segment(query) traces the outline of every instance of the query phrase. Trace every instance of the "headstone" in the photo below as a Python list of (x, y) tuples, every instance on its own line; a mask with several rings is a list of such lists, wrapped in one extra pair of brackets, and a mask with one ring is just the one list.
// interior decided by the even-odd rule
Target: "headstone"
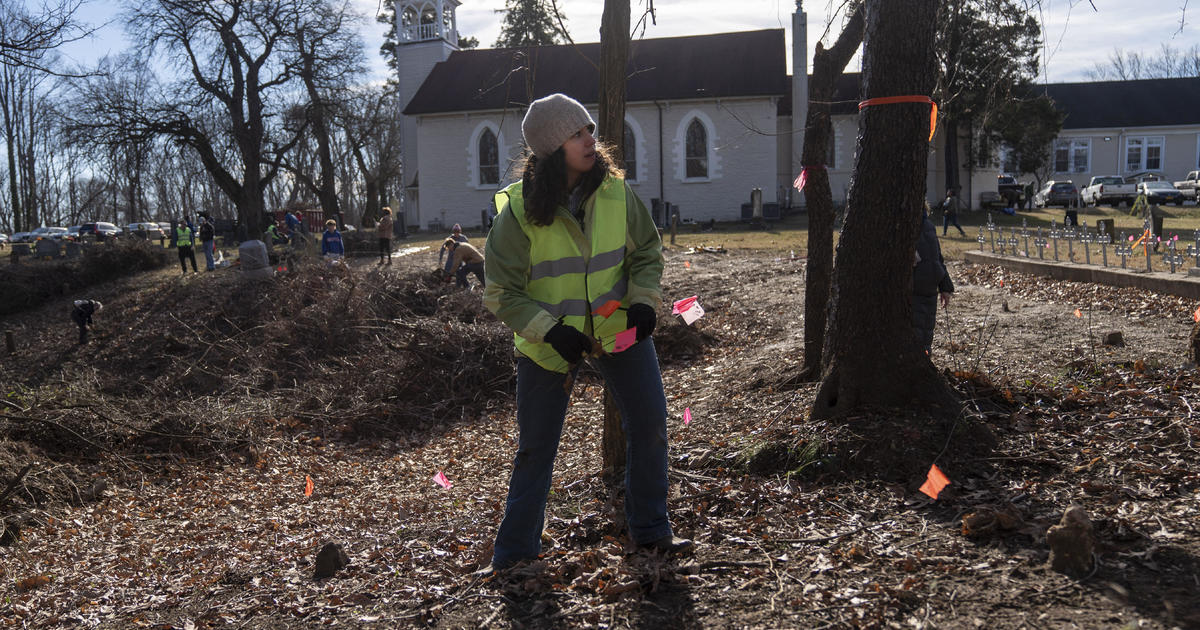
[(82, 254), (82, 249), (80, 244), (75, 241), (68, 241), (65, 246), (65, 255), (68, 259), (77, 258)]
[(1176, 242), (1173, 238), (1168, 241), (1168, 246), (1164, 254), (1164, 262), (1168, 264), (1171, 274), (1175, 273), (1177, 266), (1182, 266), (1185, 259), (1176, 249)]
[(1115, 227), (1115, 219), (1099, 219), (1096, 223), (1097, 234), (1103, 233), (1108, 235), (1110, 243), (1115, 241), (1116, 236)]
[(43, 238), (35, 243), (35, 249), (36, 255), (40, 258), (51, 259), (55, 259), (59, 257), (61, 252), (60, 246), (58, 242), (49, 238)]
[(1110, 331), (1104, 335), (1102, 341), (1103, 345), (1107, 346), (1124, 347), (1125, 345), (1123, 338), (1123, 333), (1119, 331)]
[(264, 279), (273, 277), (273, 270), (270, 263), (266, 245), (262, 240), (251, 240), (239, 244), (239, 258), (244, 279)]
[(340, 545), (333, 542), (328, 542), (321, 549), (318, 554), (314, 563), (314, 569), (313, 580), (321, 580), (333, 576), (336, 572), (349, 564), (349, 558)]
[(1073, 244), (1078, 235), (1078, 229), (1074, 223), (1064, 227), (1062, 234), (1068, 245), (1068, 260), (1074, 262)]

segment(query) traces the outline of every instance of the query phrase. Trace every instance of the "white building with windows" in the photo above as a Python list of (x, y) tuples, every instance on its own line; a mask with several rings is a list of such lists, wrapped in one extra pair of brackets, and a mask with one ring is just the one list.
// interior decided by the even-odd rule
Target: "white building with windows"
[[(806, 118), (807, 80), (793, 81), (792, 76), (806, 77), (806, 17), (798, 0), (793, 19), (793, 71), (788, 73), (783, 29), (632, 41), (628, 65), (627, 108), (623, 127), (627, 180), (651, 209), (666, 201), (679, 209), (685, 221), (738, 220), (754, 188), (761, 188), (763, 203), (775, 207), (801, 203), (790, 186), (799, 169), (804, 129), (792, 123)], [(495, 192), (517, 178), (513, 169), (523, 152), (520, 124), (529, 101), (560, 91), (582, 101), (597, 120), (599, 43), (511, 49), (458, 50), (455, 12), (459, 0), (398, 0), (398, 83), (403, 112), (403, 209), (410, 227), (439, 230), (456, 222), (468, 227), (484, 225)], [(1092, 175), (1132, 175), (1145, 171), (1159, 172), (1164, 179), (1181, 179), (1200, 159), (1200, 82), (1200, 78), (1121, 82), (1054, 84), (1044, 88), (1068, 116), (1054, 148), (1051, 178), (1085, 185)], [(845, 201), (855, 156), (860, 75), (848, 72), (838, 80), (833, 103), (833, 136), (826, 165), (836, 201)], [(971, 133), (965, 129), (959, 139), (963, 196), (977, 208), (981, 192), (994, 191), (1004, 155), (986, 155), (969, 164)], [(944, 134), (939, 127), (928, 158), (927, 197), (934, 203), (945, 195)]]

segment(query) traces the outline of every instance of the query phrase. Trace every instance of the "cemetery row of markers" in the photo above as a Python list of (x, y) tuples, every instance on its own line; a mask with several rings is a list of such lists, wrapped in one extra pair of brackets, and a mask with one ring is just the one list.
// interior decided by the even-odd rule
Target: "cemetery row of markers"
[[(1076, 246), (1082, 249), (1086, 264), (1093, 264), (1091, 258), (1094, 245), (1099, 245), (1100, 263), (1108, 268), (1108, 246), (1113, 245), (1113, 254), (1120, 258), (1120, 268), (1127, 269), (1130, 257), (1144, 255), (1147, 272), (1154, 270), (1154, 255), (1161, 256), (1162, 264), (1173, 273), (1185, 263), (1185, 255), (1177, 250), (1179, 235), (1173, 234), (1166, 237), (1154, 233), (1150, 220), (1146, 221), (1140, 234), (1132, 235), (1122, 231), (1114, 240), (1110, 222), (1108, 230), (1101, 229), (1098, 221), (1097, 231), (1090, 230), (1085, 222), (1078, 226), (1068, 224), (1060, 227), (1053, 219), (1047, 233), (1040, 227), (1032, 232), (1023, 217), (1021, 228), (1010, 227), (1010, 235), (1006, 238), (1001, 227), (997, 226), (989, 213), (986, 226), (981, 226), (977, 239), (981, 254), (989, 244), (992, 254), (1031, 257), (1031, 243), (1038, 259), (1045, 260), (1050, 255), (1055, 262), (1060, 261), (1060, 249), (1065, 241), (1066, 259), (1074, 263)], [(1200, 229), (1193, 231), (1193, 244), (1187, 245), (1186, 256), (1194, 258), (1195, 267), (1200, 268)]]

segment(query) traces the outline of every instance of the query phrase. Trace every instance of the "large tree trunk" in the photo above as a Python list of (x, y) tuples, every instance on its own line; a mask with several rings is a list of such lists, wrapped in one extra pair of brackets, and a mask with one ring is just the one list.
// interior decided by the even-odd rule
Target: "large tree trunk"
[(833, 135), (830, 113), (836, 82), (862, 41), (864, 24), (861, 5), (854, 12), (832, 48), (826, 51), (818, 41), (813, 60), (813, 72), (809, 88), (809, 103), (801, 163), (807, 171), (807, 183), (804, 190), (809, 221), (804, 324), (804, 380), (818, 380), (821, 375), (822, 351), (826, 336), (827, 311), (832, 280), (834, 211), (826, 161)]
[[(956, 399), (916, 341), (912, 323), (911, 297), (913, 257), (924, 204), (927, 169), (930, 105), (914, 103), (872, 105), (860, 111), (857, 160), (849, 194), (847, 215), (837, 250), (829, 336), (825, 350), (826, 368), (812, 411), (813, 418), (828, 418), (870, 408), (918, 408), (934, 416), (957, 413)], [(931, 0), (866, 0), (865, 13), (863, 92), (866, 98), (931, 94), (935, 81), (934, 34), (936, 3)]]
[[(623, 139), (626, 92), (626, 68), (629, 46), (630, 10), (629, 0), (605, 0), (601, 29), (601, 53), (599, 95), (600, 130), (603, 140), (615, 148), (614, 160), (623, 165)], [(603, 468), (609, 481), (615, 484), (622, 478), (625, 465), (625, 437), (619, 412), (615, 404), (606, 404), (602, 442)], [(606, 391), (606, 401), (611, 400), (611, 393)]]

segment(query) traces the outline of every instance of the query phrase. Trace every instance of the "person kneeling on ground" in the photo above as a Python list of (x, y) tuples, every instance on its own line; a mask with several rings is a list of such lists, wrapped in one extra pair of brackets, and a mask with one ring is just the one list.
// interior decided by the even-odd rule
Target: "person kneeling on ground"
[(344, 255), (344, 248), (342, 236), (336, 227), (336, 222), (331, 219), (326, 221), (321, 243), (321, 255), (331, 260), (336, 260), (341, 259)]
[(101, 310), (103, 306), (99, 301), (93, 300), (75, 300), (70, 315), (73, 321), (80, 327), (79, 345), (87, 343), (87, 333), (89, 328), (93, 323), (93, 315)]
[(465, 242), (459, 242), (450, 237), (444, 241), (443, 247), (450, 252), (450, 264), (447, 268), (455, 273), (457, 287), (465, 288), (469, 286), (467, 279), (468, 273), (474, 273), (481, 285), (486, 288), (484, 269), (484, 256), (474, 246)]

